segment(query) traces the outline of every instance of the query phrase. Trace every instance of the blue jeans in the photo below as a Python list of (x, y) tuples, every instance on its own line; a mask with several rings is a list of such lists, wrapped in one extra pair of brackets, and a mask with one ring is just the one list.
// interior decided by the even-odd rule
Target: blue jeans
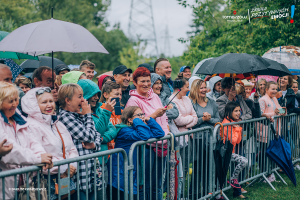
[[(162, 180), (164, 169), (164, 164), (165, 158), (157, 157), (157, 161), (156, 158), (156, 153), (151, 149), (146, 148), (145, 151), (145, 169), (144, 174), (145, 172), (145, 178), (144, 182), (145, 186), (145, 193), (144, 195), (143, 188), (140, 189), (139, 194), (139, 198), (144, 200), (144, 196), (146, 196), (146, 200), (158, 200), (162, 200)], [(151, 179), (152, 190), (151, 192), (150, 190), (150, 179)], [(152, 176), (150, 177), (150, 171), (152, 172)], [(156, 189), (157, 191), (157, 199), (156, 198)], [(150, 192), (152, 195), (151, 199), (150, 198)], [(151, 154), (151, 160), (150, 157), (150, 152)], [(150, 159), (151, 161), (151, 166), (150, 163)], [(157, 167), (157, 172), (156, 169), (156, 165)], [(156, 178), (156, 174), (157, 176), (157, 181)]]
[[(84, 190), (80, 190), (80, 200), (86, 200), (87, 199), (86, 195), (86, 191)], [(88, 193), (88, 200), (95, 200), (95, 191), (91, 191), (93, 192)]]

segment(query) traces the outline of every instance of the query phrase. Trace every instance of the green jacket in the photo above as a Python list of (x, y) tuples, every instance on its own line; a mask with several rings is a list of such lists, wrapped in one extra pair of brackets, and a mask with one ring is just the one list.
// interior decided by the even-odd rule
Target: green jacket
[[(107, 143), (116, 138), (117, 134), (116, 128), (114, 126), (110, 121), (111, 115), (112, 112), (108, 110), (100, 108), (102, 104), (102, 103), (98, 102), (96, 106), (92, 111), (92, 116), (95, 126), (96, 130), (100, 133), (103, 140), (101, 146), (101, 151), (109, 150), (108, 149)], [(97, 84), (92, 81), (88, 79), (82, 79), (78, 81), (78, 85), (80, 85), (83, 90), (83, 95), (84, 99), (88, 100), (96, 94), (100, 96), (101, 92)], [(105, 156), (104, 158), (105, 164), (107, 161), (107, 156)], [(100, 164), (102, 164), (102, 158), (99, 157)]]

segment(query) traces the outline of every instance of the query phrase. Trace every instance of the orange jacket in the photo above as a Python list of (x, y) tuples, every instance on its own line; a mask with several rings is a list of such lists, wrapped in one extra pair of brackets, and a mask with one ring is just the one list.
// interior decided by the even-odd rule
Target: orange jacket
[[(115, 126), (116, 124), (120, 124), (121, 122), (121, 115), (115, 115), (115, 114), (114, 110), (111, 115), (110, 122)], [(111, 141), (107, 143), (108, 147), (108, 150), (113, 149), (114, 149), (115, 144), (114, 140)], [(101, 106), (102, 110), (103, 109), (105, 108), (105, 104), (104, 102)], [(121, 112), (123, 111), (122, 109)]]
[[(227, 126), (224, 126), (224, 136), (223, 138), (224, 144), (227, 138), (227, 132), (228, 134), (228, 140), (234, 145), (232, 153), (235, 153), (235, 146), (241, 142), (242, 138), (242, 127), (239, 125), (231, 125)], [(229, 121), (229, 120), (225, 118), (222, 123), (223, 124), (232, 122), (234, 121)], [(220, 134), (221, 136), (221, 131)]]

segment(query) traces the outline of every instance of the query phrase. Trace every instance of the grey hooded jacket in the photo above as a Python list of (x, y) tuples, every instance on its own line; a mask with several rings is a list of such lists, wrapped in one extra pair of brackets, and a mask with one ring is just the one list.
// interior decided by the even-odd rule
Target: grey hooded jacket
[[(175, 104), (176, 103), (171, 102), (171, 103), (173, 106), (173, 108), (166, 111), (166, 114), (169, 120), (169, 121), (175, 119), (179, 116), (179, 112)], [(169, 96), (164, 92), (164, 88), (162, 86), (161, 92), (159, 96), (164, 107), (165, 106), (169, 103)], [(153, 87), (154, 83), (158, 80), (162, 80), (161, 76), (155, 73), (151, 73), (151, 88)]]
[[(249, 107), (248, 107), (246, 103), (241, 95), (237, 95), (236, 97), (242, 110), (242, 113), (241, 118), (244, 122), (244, 120), (252, 119), (252, 112)], [(230, 102), (226, 94), (224, 94), (216, 100), (217, 105), (218, 103), (218, 108), (221, 121), (225, 118), (225, 107), (228, 102)]]
[(216, 99), (220, 97), (220, 93), (216, 91), (214, 91), (214, 87), (217, 82), (221, 81), (222, 78), (218, 76), (216, 76), (212, 78), (209, 81), (209, 86), (211, 90), (211, 91), (206, 94), (206, 95), (208, 98), (213, 100), (216, 101)]

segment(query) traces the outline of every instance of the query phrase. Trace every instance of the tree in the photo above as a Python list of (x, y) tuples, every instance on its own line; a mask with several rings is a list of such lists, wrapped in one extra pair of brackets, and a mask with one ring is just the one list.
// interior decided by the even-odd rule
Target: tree
[[(254, 19), (252, 18), (249, 24), (248, 19), (244, 20), (240, 23), (230, 23), (221, 18), (224, 16), (230, 16), (235, 9), (238, 15), (248, 15), (248, 9), (265, 7), (269, 10), (276, 10), (289, 7), (295, 3), (292, 0), (267, 2), (258, 0), (246, 0), (242, 1), (236, 0), (234, 1), (228, 1), (220, 6), (225, 9), (215, 9), (219, 6), (215, 6), (214, 10), (216, 10), (213, 19), (203, 25), (203, 28), (191, 41), (189, 49), (184, 54), (182, 58), (190, 65), (196, 64), (206, 58), (219, 56), (230, 52), (239, 53), (245, 53), (254, 54), (262, 56), (265, 52), (271, 48), (282, 45), (298, 45), (300, 41), (300, 33), (296, 24), (300, 18), (298, 14), (294, 16), (295, 24), (290, 23), (290, 17), (275, 20), (268, 17)], [(208, 17), (207, 12), (208, 8), (204, 9), (203, 5), (210, 5), (210, 1), (206, 0), (204, 3), (196, 1), (197, 5), (193, 7), (195, 15), (194, 22), (205, 21), (205, 16)], [(296, 10), (300, 8), (300, 6), (296, 4)]]

